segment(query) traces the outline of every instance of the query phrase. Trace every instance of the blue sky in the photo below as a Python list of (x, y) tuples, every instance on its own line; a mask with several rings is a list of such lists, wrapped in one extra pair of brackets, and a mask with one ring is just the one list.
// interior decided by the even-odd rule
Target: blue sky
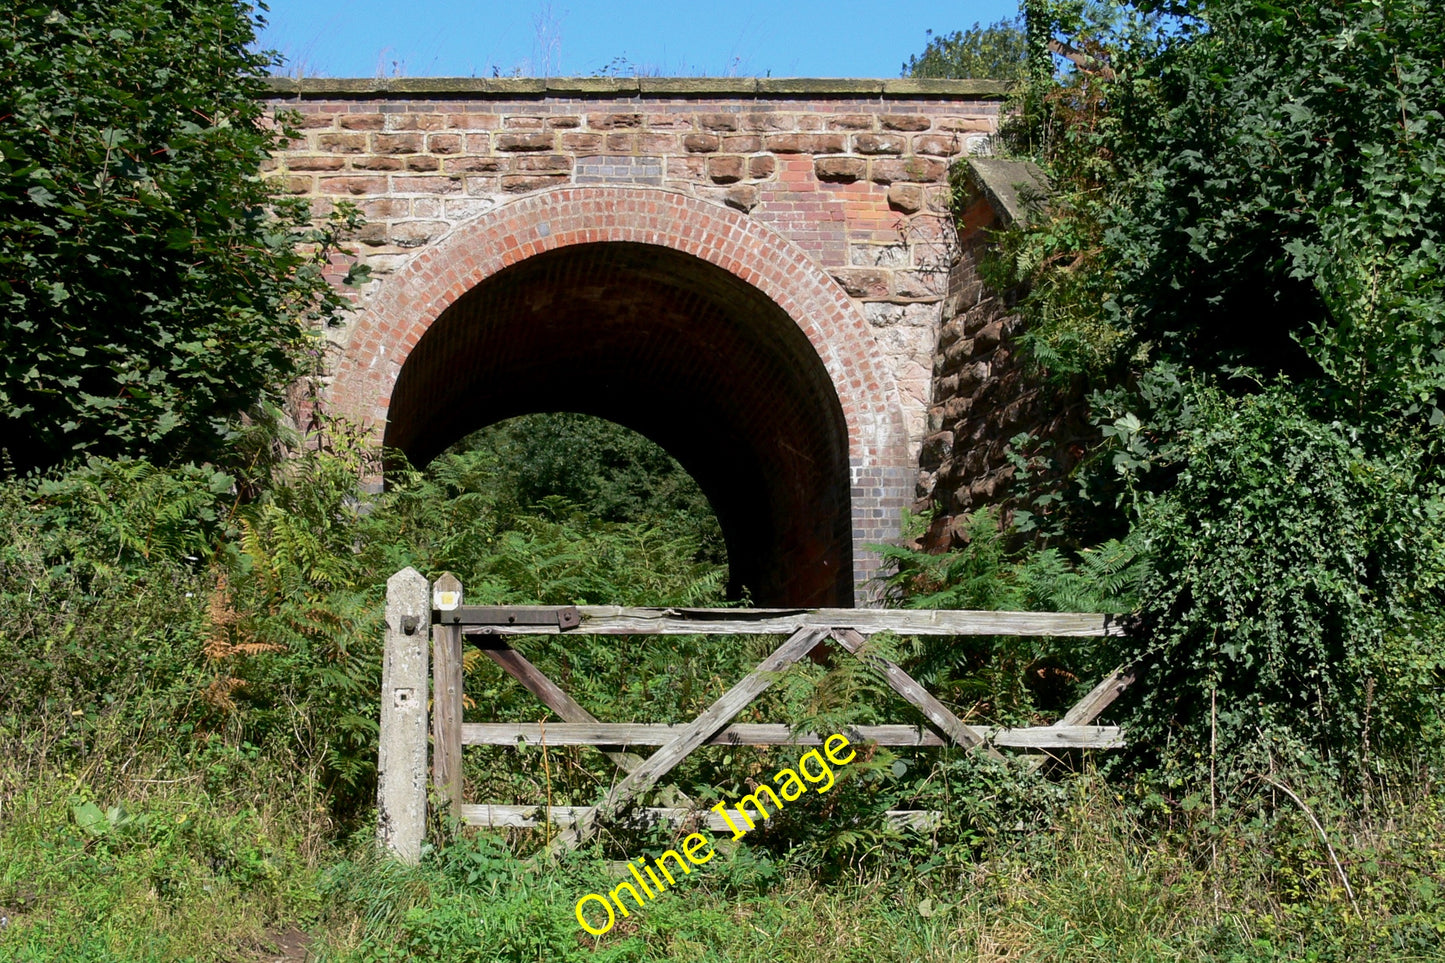
[(738, 0), (709, 4), (694, 0), (640, 0), (625, 3), (579, 0), (272, 0), (261, 44), (287, 56), (286, 74), (331, 77), (533, 75), (588, 76), (614, 69), (624, 75), (719, 76), (897, 77), (902, 63), (926, 46), (925, 31), (949, 32), (1015, 15), (1018, 0), (927, 0), (888, 2), (853, 0)]

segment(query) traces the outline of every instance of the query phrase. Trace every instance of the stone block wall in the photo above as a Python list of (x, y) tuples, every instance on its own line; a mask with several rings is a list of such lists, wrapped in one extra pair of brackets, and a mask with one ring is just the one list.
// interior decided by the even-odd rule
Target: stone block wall
[[(921, 541), (924, 549), (941, 551), (961, 545), (966, 539), (966, 514), (984, 506), (997, 506), (1007, 515), (1014, 507), (1015, 467), (1011, 454), (1029, 461), (1038, 451), (1048, 452), (1047, 465), (1039, 468), (1058, 480), (1078, 461), (1092, 437), (1079, 385), (1053, 386), (1031, 371), (1019, 353), (1016, 340), (1021, 324), (1015, 305), (1019, 291), (993, 291), (980, 276), (980, 262), (987, 254), (991, 232), (1027, 217), (1016, 178), (1026, 180), (1028, 189), (1043, 192), (1042, 175), (1032, 166), (993, 161), (971, 161), (968, 177), (969, 195), (959, 221), (960, 256), (951, 275), (935, 354), (927, 433), (922, 444), (914, 511), (935, 510), (933, 522)], [(1025, 432), (1035, 440), (1027, 450), (1015, 451), (1010, 441)]]

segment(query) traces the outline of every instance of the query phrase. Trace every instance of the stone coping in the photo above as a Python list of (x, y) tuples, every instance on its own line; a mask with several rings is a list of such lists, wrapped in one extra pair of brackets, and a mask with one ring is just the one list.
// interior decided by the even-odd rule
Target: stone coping
[(344, 98), (431, 99), (470, 97), (573, 96), (617, 95), (622, 96), (692, 97), (783, 96), (795, 97), (874, 96), (886, 98), (947, 97), (998, 100), (1007, 96), (1011, 86), (1004, 81), (972, 79), (743, 78), (621, 78), (599, 77), (559, 78), (298, 78), (270, 77), (263, 82), (273, 94), (304, 99)]

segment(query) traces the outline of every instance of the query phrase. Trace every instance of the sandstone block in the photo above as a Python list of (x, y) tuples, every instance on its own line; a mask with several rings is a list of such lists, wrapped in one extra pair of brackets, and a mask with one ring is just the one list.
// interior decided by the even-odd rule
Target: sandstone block
[(401, 157), (366, 155), (353, 158), (351, 165), (353, 169), (367, 171), (397, 171), (405, 168), (405, 162)]
[(565, 183), (569, 180), (569, 176), (565, 174), (526, 174), (504, 175), (501, 179), (501, 189), (508, 193), (525, 193)]
[(384, 193), (387, 185), (386, 177), (360, 176), (342, 176), (321, 179), (318, 185), (322, 193), (336, 195), (374, 195)]
[(755, 186), (739, 184), (728, 189), (724, 195), (724, 202), (729, 206), (745, 213), (749, 212), (758, 204), (759, 192)]
[(336, 115), (331, 113), (304, 114), (297, 125), (303, 129), (309, 129), (328, 128), (334, 126), (336, 119)]
[(763, 149), (763, 141), (761, 136), (754, 134), (736, 134), (722, 137), (721, 142), (721, 151), (729, 153), (755, 153)]
[(947, 175), (947, 165), (942, 161), (934, 158), (911, 157), (907, 158), (878, 158), (872, 161), (871, 178), (876, 183), (891, 183), (900, 181), (919, 183), (934, 183), (943, 181)]
[(952, 452), (954, 437), (953, 432), (945, 430), (936, 432), (924, 439), (920, 456), (920, 461), (924, 464), (937, 465), (947, 455)]
[(613, 153), (633, 153), (636, 149), (636, 133), (624, 130), (610, 132), (605, 135), (605, 142), (606, 150)]
[(500, 151), (513, 152), (545, 151), (553, 149), (554, 141), (554, 135), (549, 132), (525, 132), (521, 133), (503, 133), (498, 135), (496, 139), (496, 149)]
[(573, 158), (563, 154), (546, 154), (544, 155), (526, 155), (517, 158), (514, 165), (514, 170), (521, 172), (561, 172), (573, 170)]
[(422, 246), (441, 234), (447, 229), (448, 225), (441, 221), (405, 221), (392, 224), (389, 233), (391, 243), (402, 248), (413, 248)]
[(580, 127), (582, 122), (580, 116), (572, 115), (565, 115), (561, 116), (553, 116), (546, 119), (546, 127), (549, 129), (571, 129)]
[(546, 127), (546, 118), (538, 116), (511, 116), (504, 118), (502, 125), (505, 129), (522, 131), (521, 130), (537, 131), (542, 130)]
[(791, 130), (795, 127), (793, 115), (768, 111), (744, 114), (741, 129), (745, 130), (762, 132)]
[(588, 114), (589, 126), (595, 130), (607, 130), (640, 128), (643, 124), (643, 116), (639, 113), (602, 113), (602, 114)]
[(868, 155), (887, 154), (902, 154), (906, 147), (906, 141), (902, 135), (885, 133), (881, 134), (866, 133), (853, 136), (854, 149), (859, 153)]
[(317, 156), (293, 155), (287, 157), (287, 167), (293, 171), (334, 171), (342, 169), (345, 163), (344, 158), (337, 156)]
[(836, 270), (831, 274), (850, 297), (875, 299), (888, 297), (889, 291), (889, 283), (888, 272), (875, 269), (848, 268)]
[(888, 202), (891, 209), (908, 214), (916, 213), (922, 208), (924, 203), (923, 190), (920, 186), (907, 184), (892, 184), (888, 191)]
[(652, 132), (648, 131), (637, 134), (638, 150), (644, 154), (659, 155), (674, 153), (678, 150), (678, 140), (675, 134), (664, 132)]
[[(313, 177), (304, 175), (282, 175), (278, 178), (276, 177), (268, 178), (268, 182), (273, 182), (279, 178), (285, 193), (293, 195), (300, 195), (310, 193), (313, 188)], [(344, 193), (346, 192), (332, 190), (327, 193)]]
[(415, 130), (422, 131), (442, 129), (445, 125), (445, 118), (442, 114), (411, 112), (405, 113), (395, 113), (386, 115), (385, 129), (396, 131), (410, 131)]
[(434, 175), (400, 176), (393, 176), (391, 185), (394, 193), (448, 194), (461, 192), (462, 187), (462, 177), (453, 175)]
[(906, 131), (924, 131), (930, 128), (930, 120), (926, 115), (904, 114), (884, 114), (879, 117), (881, 125), (885, 130)]
[(963, 143), (957, 136), (948, 134), (928, 134), (915, 136), (913, 140), (913, 149), (916, 154), (936, 155), (948, 157), (963, 152)]
[(705, 131), (734, 131), (738, 130), (739, 119), (737, 114), (727, 113), (704, 113), (698, 115), (698, 124)]
[(708, 153), (717, 151), (721, 145), (721, 139), (718, 135), (709, 133), (692, 133), (684, 136), (682, 142), (683, 149), (691, 153)]
[(414, 155), (406, 158), (406, 169), (414, 171), (425, 171), (427, 172), (439, 170), (441, 162), (438, 158), (428, 155)]
[(909, 265), (909, 247), (905, 244), (864, 244), (849, 245), (849, 263), (853, 266), (899, 267)]
[(865, 175), (867, 163), (863, 158), (831, 156), (817, 158), (814, 163), (815, 174), (820, 181), (852, 183)]
[(772, 176), (776, 169), (776, 157), (768, 154), (751, 157), (748, 162), (748, 174), (751, 179), (765, 179)]
[(341, 154), (353, 154), (365, 152), (367, 148), (366, 135), (361, 133), (322, 133), (317, 136), (317, 146), (320, 151)]
[(507, 162), (505, 158), (493, 156), (465, 156), (444, 159), (443, 167), (447, 173), (498, 172), (505, 169)]
[(432, 133), (426, 139), (426, 147), (429, 152), (437, 154), (455, 154), (460, 152), (462, 148), (462, 140), (461, 135), (453, 133)]
[(373, 151), (382, 154), (407, 154), (420, 152), (423, 147), (423, 139), (421, 135), (416, 133), (378, 133), (373, 135)]
[(743, 179), (744, 167), (744, 157), (733, 155), (715, 155), (707, 158), (707, 174), (716, 183), (722, 184), (735, 182)]
[(382, 114), (342, 114), (337, 117), (337, 126), (347, 130), (379, 130), (383, 128), (385, 120)]
[(601, 151), (603, 144), (603, 136), (596, 133), (573, 131), (562, 133), (561, 142), (562, 149), (579, 153), (587, 153)]
[(832, 130), (844, 130), (848, 131), (869, 130), (874, 129), (874, 114), (846, 114), (828, 118), (827, 127)]

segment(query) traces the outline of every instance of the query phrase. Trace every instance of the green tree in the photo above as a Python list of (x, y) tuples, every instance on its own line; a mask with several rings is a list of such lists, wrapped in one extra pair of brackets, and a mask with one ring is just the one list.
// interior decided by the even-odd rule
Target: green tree
[(148, 454), (165, 458), (212, 457), (238, 418), (303, 372), (312, 327), (331, 317), (342, 302), (321, 274), (348, 214), (314, 230), (305, 205), (278, 201), (259, 171), (283, 135), (263, 113), (260, 82), (271, 59), (252, 50), (255, 35), (250, 4), (217, 0), (82, 0), (58, 5), (17, 2), (0, 19), (0, 437), (6, 438), (1, 471), (44, 467), (78, 452)]
[(926, 33), (928, 41), (922, 54), (911, 56), (902, 67), (903, 76), (922, 78), (971, 78), (1019, 81), (1025, 76), (1028, 54), (1024, 28), (1019, 18), (998, 21), (983, 28), (977, 21), (969, 30), (935, 35), (931, 30)]
[(1382, 745), (1445, 748), (1437, 711), (1423, 707), (1416, 693), (1444, 685), (1442, 513), (1445, 497), (1445, 290), (1438, 269), (1445, 201), (1445, 7), (1422, 0), (1312, 0), (1283, 7), (1252, 0), (1118, 1), (1069, 26), (1059, 17), (1050, 27), (1083, 53), (1084, 65), (1056, 76), (1016, 142), (1036, 150), (1054, 185), (1049, 218), (1008, 235), (1000, 246), (1002, 277), (1027, 288), (1028, 345), (1042, 369), (1086, 382), (1101, 438), (1052, 534), (1083, 545), (1103, 534), (1125, 535), (1146, 553), (1151, 570), (1142, 596), (1146, 627), (1118, 653), (1150, 669), (1137, 730), (1187, 763), (1207, 743), (1252, 766), (1289, 754), (1361, 768)]

